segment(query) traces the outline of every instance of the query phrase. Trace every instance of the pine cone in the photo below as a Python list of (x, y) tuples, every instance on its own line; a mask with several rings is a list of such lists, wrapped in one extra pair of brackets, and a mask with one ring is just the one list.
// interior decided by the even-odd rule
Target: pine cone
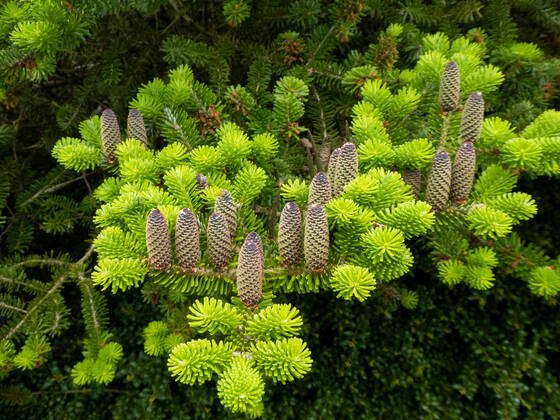
[(340, 149), (340, 153), (337, 159), (335, 179), (335, 195), (339, 194), (343, 191), (344, 187), (356, 177), (358, 172), (358, 157), (356, 147), (353, 143), (347, 142)]
[(192, 270), (197, 266), (200, 261), (201, 252), (200, 249), (200, 233), (197, 219), (193, 212), (189, 209), (182, 209), (179, 213), (176, 220), (175, 246), (177, 262), (180, 267), (186, 270)]
[(114, 163), (116, 160), (115, 151), (118, 144), (121, 140), (121, 134), (116, 114), (110, 109), (105, 109), (102, 114), (101, 119), (101, 135), (104, 155), (108, 163)]
[(237, 226), (237, 215), (238, 205), (234, 201), (230, 193), (223, 189), (220, 195), (216, 201), (214, 210), (223, 214), (227, 222), (228, 227), (230, 235), (232, 239), (234, 239)]
[(210, 263), (220, 270), (227, 267), (230, 258), (232, 247), (232, 241), (225, 216), (219, 212), (213, 212), (208, 220), (207, 233), (207, 249)]
[(261, 247), (253, 241), (248, 236), (240, 249), (237, 268), (237, 285), (238, 295), (241, 301), (246, 307), (255, 308), (262, 298), (263, 275), (264, 265), (264, 260)]
[(146, 226), (146, 241), (147, 245), (149, 262), (152, 267), (157, 270), (166, 270), (170, 268), (172, 264), (172, 250), (171, 241), (166, 220), (159, 209), (153, 209), (148, 216)]
[(318, 272), (322, 271), (327, 267), (329, 252), (329, 234), (327, 218), (324, 210), (321, 205), (313, 205), (308, 210), (306, 216), (304, 239), (304, 254), (307, 267), (313, 271)]
[(253, 231), (249, 233), (246, 237), (245, 242), (252, 242), (256, 244), (260, 252), (260, 254), (264, 256), (264, 252), (262, 240), (258, 233)]
[(447, 112), (457, 109), (460, 96), (460, 71), (457, 63), (450, 61), (446, 65), (442, 75), (440, 83), (439, 100), (442, 111)]
[(335, 186), (336, 170), (336, 166), (338, 158), (340, 154), (340, 148), (338, 148), (333, 151), (332, 152), (330, 156), (327, 170), (327, 174), (330, 182), (333, 194), (335, 193)]
[(475, 143), (480, 136), (484, 115), (484, 100), (482, 94), (479, 92), (475, 92), (469, 96), (465, 104), (463, 111), (460, 128), (460, 137), (463, 142), (468, 141)]
[(422, 185), (422, 174), (420, 169), (414, 169), (410, 170), (404, 170), (404, 179), (405, 183), (411, 186), (414, 196), (418, 197), (421, 191)]
[(451, 178), (451, 164), (449, 154), (444, 151), (439, 151), (434, 158), (431, 171), (428, 180), (426, 191), (426, 200), (432, 207), (436, 211), (442, 211), (447, 204), (449, 197)]
[(325, 205), (330, 201), (331, 197), (331, 187), (330, 182), (328, 176), (324, 173), (320, 172), (316, 174), (311, 182), (308, 198), (308, 207), (314, 204), (318, 204)]
[(146, 130), (143, 117), (139, 110), (135, 109), (131, 109), (129, 112), (127, 122), (127, 137), (136, 139), (147, 145), (148, 142)]
[(278, 237), (278, 247), (280, 255), (284, 265), (288, 267), (292, 266), (296, 266), (301, 263), (302, 251), (302, 237), (301, 216), (301, 212), (297, 204), (290, 202), (284, 206), (280, 217)]
[(208, 184), (207, 177), (202, 174), (197, 174), (196, 177), (196, 182), (197, 184), (196, 189), (197, 191), (201, 191), (206, 189), (208, 188)]
[(456, 202), (462, 202), (467, 200), (471, 191), (474, 179), (476, 164), (476, 153), (475, 148), (472, 142), (468, 141), (463, 143), (456, 154), (452, 172), (451, 191), (451, 199)]

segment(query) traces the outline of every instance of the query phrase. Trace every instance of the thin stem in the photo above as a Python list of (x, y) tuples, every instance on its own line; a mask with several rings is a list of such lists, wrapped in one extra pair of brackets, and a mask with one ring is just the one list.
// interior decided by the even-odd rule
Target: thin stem
[(40, 190), (31, 197), (22, 203), (21, 206), (22, 208), (36, 199), (40, 196), (44, 194), (56, 191), (78, 181), (82, 180), (86, 174), (84, 174), (78, 177), (61, 183), (53, 186), (44, 188)]

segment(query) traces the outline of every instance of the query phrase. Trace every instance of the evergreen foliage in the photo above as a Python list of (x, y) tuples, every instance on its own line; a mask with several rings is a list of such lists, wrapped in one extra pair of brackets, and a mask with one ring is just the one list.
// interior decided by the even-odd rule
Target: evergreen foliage
[[(220, 404), (234, 414), (269, 417), (279, 389), (269, 383), (300, 381), (285, 389), (304, 390), (314, 378), (305, 377), (314, 363), (305, 340), (314, 343), (324, 302), (303, 318), (287, 299), (304, 307), (315, 298), (297, 295), (330, 291), (319, 296), (359, 302), (333, 304), (335, 315), (329, 328), (340, 328), (349, 358), (338, 361), (349, 370), (375, 334), (361, 316), (354, 325), (344, 318), (372, 306), (389, 318), (397, 314), (408, 324), (416, 322), (402, 313), (421, 313), (440, 295), (462, 298), (451, 289), (467, 290), (471, 301), (516, 300), (508, 282), (520, 280), (532, 302), (553, 305), (560, 290), (558, 263), (538, 247), (553, 251), (554, 238), (527, 232), (545, 202), (532, 180), (558, 176), (560, 169), (560, 112), (545, 109), (557, 103), (558, 59), (549, 57), (560, 15), (552, 2), (458, 2), (298, 1), (289, 5), (275, 1), (178, 2), (161, 0), (58, 2), (5, 2), (0, 9), (0, 101), (8, 113), (0, 118), (0, 145), (7, 174), (0, 174), (0, 314), (6, 325), (0, 329), (0, 375), (10, 380), (45, 364), (75, 317), (72, 298), (78, 291), (84, 329), (80, 360), (65, 371), (77, 387), (123, 383), (121, 369), (131, 356), (126, 335), (108, 329), (107, 298), (96, 287), (133, 296), (136, 288), (158, 312), (141, 319), (144, 352), (152, 356), (166, 356), (170, 375), (179, 383), (203, 387), (183, 392), (212, 400), (206, 383), (215, 379)], [(497, 361), (479, 381), (474, 357), (452, 387), (460, 396), (422, 382), (387, 364), (394, 385), (385, 385), (384, 394), (417, 382), (416, 394), (405, 402), (395, 395), (393, 416), (411, 412), (415, 400), (428, 416), (480, 416), (481, 408), (458, 400), (474, 401), (490, 389), (489, 405), (497, 416), (514, 417), (544, 401), (525, 384), (550, 390), (555, 381), (545, 370), (546, 356), (538, 348), (540, 342), (550, 343), (551, 332), (536, 333), (533, 342), (520, 334), (512, 345), (526, 362), (470, 326), (457, 330), (479, 355), (486, 352), (481, 341), (516, 360), (500, 374)], [(342, 413), (329, 398), (339, 391), (322, 389), (317, 397), (327, 407), (316, 415), (389, 415), (384, 408), (354, 401), (350, 412)], [(31, 398), (22, 387), (1, 388), (0, 398), (18, 402)], [(437, 276), (444, 285), (418, 286), (408, 274)], [(419, 360), (418, 349), (410, 350), (410, 329), (399, 327), (408, 359)], [(73, 247), (92, 237), (93, 245), (81, 258)], [(436, 368), (423, 361), (413, 368), (431, 377)], [(277, 408), (288, 416), (301, 415), (291, 402)], [(559, 411), (553, 402), (537, 414), (554, 417)], [(60, 166), (53, 169), (43, 153), (49, 149)], [(367, 28), (387, 27), (375, 39)], [(326, 347), (323, 341), (313, 349), (315, 359)], [(370, 367), (387, 361), (369, 355)], [(72, 256), (44, 250), (65, 248)], [(500, 330), (486, 326), (495, 336), (505, 337)], [(125, 132), (118, 121), (128, 113)], [(361, 389), (360, 379), (345, 389)], [(532, 329), (528, 317), (518, 322)], [(127, 96), (143, 83), (134, 98)]]

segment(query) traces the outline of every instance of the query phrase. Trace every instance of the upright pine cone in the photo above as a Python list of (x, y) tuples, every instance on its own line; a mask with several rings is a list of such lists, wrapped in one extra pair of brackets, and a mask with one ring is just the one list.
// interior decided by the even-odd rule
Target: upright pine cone
[(170, 268), (172, 264), (172, 249), (170, 236), (165, 218), (159, 209), (153, 209), (148, 216), (146, 226), (146, 241), (147, 245), (149, 262), (152, 267), (157, 270), (165, 270)]
[(301, 212), (297, 204), (290, 202), (284, 206), (280, 217), (278, 237), (278, 248), (283, 264), (288, 267), (292, 266), (296, 266), (301, 263), (302, 255), (302, 237), (301, 216)]
[(308, 205), (318, 204), (325, 205), (330, 201), (332, 193), (331, 192), (331, 185), (328, 177), (325, 173), (319, 172), (314, 177), (311, 182), (309, 191), (308, 200)]
[(103, 153), (108, 163), (114, 163), (116, 159), (115, 153), (117, 145), (121, 140), (121, 134), (116, 114), (110, 109), (105, 109), (102, 114), (101, 119), (101, 133), (103, 149)]
[(415, 196), (418, 197), (421, 191), (422, 185), (422, 174), (420, 169), (414, 169), (410, 170), (405, 170), (404, 175), (404, 180), (406, 184), (410, 185)]
[(439, 151), (434, 158), (431, 171), (428, 180), (426, 190), (426, 200), (432, 207), (436, 211), (442, 211), (445, 207), (448, 201), (449, 197), (452, 169), (449, 154), (444, 151)]
[(472, 142), (468, 141), (462, 144), (456, 155), (452, 171), (451, 190), (451, 199), (456, 202), (462, 202), (467, 200), (471, 191), (474, 179), (476, 164), (476, 153), (475, 148)]
[(249, 233), (246, 237), (245, 241), (247, 242), (248, 241), (252, 242), (256, 244), (259, 250), (260, 254), (264, 256), (264, 252), (262, 240), (258, 233), (253, 231)]
[(449, 112), (457, 109), (460, 96), (460, 71), (456, 62), (450, 60), (446, 65), (441, 78), (439, 96), (440, 105), (443, 112)]
[(207, 229), (207, 249), (210, 263), (220, 270), (225, 268), (228, 264), (232, 249), (232, 239), (229, 233), (228, 225), (225, 216), (219, 212), (213, 212), (209, 218)]
[(262, 246), (255, 242), (248, 236), (240, 249), (237, 268), (237, 285), (238, 295), (241, 301), (246, 307), (255, 308), (262, 298), (263, 275), (264, 267), (264, 258), (262, 252)]
[(237, 226), (237, 215), (238, 205), (234, 202), (233, 198), (229, 192), (223, 189), (220, 195), (216, 201), (214, 210), (223, 214), (227, 222), (228, 228), (231, 238), (234, 238)]
[(135, 109), (131, 109), (129, 112), (127, 122), (127, 137), (136, 139), (140, 141), (145, 144), (148, 142), (146, 130), (143, 117), (139, 110)]
[(196, 189), (199, 191), (206, 190), (204, 189), (208, 188), (208, 184), (207, 177), (202, 174), (197, 174), (196, 177), (196, 182), (197, 184)]
[(329, 234), (327, 218), (324, 210), (321, 205), (316, 204), (309, 208), (306, 215), (304, 239), (304, 254), (307, 267), (313, 271), (318, 272), (322, 271), (327, 267), (329, 252)]
[(339, 194), (343, 191), (344, 187), (356, 177), (358, 172), (358, 157), (356, 147), (353, 143), (348, 142), (341, 146), (339, 155), (336, 162), (335, 185), (335, 195)]
[(200, 235), (198, 223), (195, 214), (189, 209), (182, 209), (179, 213), (176, 220), (175, 247), (177, 262), (180, 267), (186, 270), (192, 270), (197, 266), (200, 261), (201, 254), (200, 247)]
[(340, 154), (340, 148), (336, 148), (338, 149), (333, 150), (330, 156), (327, 170), (327, 174), (334, 194), (335, 181), (336, 173), (336, 166), (338, 158)]
[(327, 175), (331, 184), (331, 190), (333, 196), (338, 194), (338, 187), (336, 183), (336, 164), (340, 155), (340, 148), (333, 150), (329, 159), (329, 165), (327, 168)]
[(468, 141), (475, 143), (480, 136), (484, 115), (484, 100), (482, 94), (479, 92), (475, 92), (469, 96), (465, 104), (463, 111), (460, 128), (460, 137), (463, 142)]

